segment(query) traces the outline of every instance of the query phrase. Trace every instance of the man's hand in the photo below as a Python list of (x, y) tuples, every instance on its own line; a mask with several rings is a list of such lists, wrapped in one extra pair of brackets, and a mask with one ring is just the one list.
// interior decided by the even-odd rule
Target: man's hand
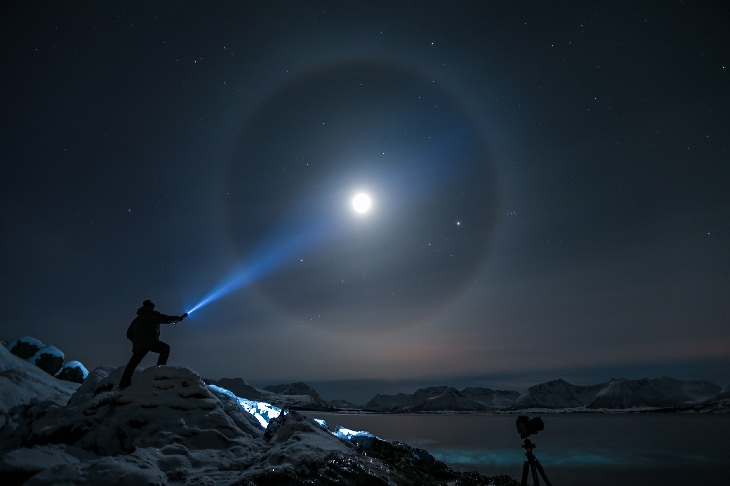
[(180, 315), (179, 321), (180, 321), (187, 317), (188, 315), (188, 313), (184, 313), (181, 317)]

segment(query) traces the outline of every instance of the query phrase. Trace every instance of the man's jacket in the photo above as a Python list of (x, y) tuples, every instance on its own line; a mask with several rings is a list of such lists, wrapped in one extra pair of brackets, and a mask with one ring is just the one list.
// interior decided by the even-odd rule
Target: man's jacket
[(137, 311), (137, 316), (130, 325), (127, 331), (127, 336), (133, 343), (133, 352), (148, 350), (159, 338), (160, 334), (160, 324), (169, 324), (179, 320), (179, 316), (168, 316), (160, 313), (147, 306), (142, 306)]

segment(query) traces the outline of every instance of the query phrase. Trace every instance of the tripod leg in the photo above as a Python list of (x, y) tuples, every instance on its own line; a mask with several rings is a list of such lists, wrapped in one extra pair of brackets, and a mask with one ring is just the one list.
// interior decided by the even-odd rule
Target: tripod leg
[(539, 481), (538, 474), (535, 467), (535, 463), (531, 461), (530, 464), (533, 480), (533, 482), (534, 486), (539, 486)]
[(523, 465), (523, 471), (522, 475), (521, 486), (527, 486), (527, 481), (529, 468), (529, 464), (526, 460)]
[(536, 458), (535, 462), (537, 468), (545, 482), (547, 486), (551, 486), (551, 484), (546, 475), (543, 468), (540, 463)]

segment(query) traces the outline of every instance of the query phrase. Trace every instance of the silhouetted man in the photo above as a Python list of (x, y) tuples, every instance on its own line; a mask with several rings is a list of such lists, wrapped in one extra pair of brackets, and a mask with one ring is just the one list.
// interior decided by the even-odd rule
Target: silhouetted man
[(119, 385), (119, 389), (125, 389), (130, 385), (133, 372), (148, 352), (152, 351), (159, 354), (157, 366), (165, 365), (169, 356), (170, 350), (169, 345), (159, 340), (160, 332), (160, 324), (173, 324), (187, 317), (187, 312), (181, 316), (167, 316), (154, 310), (155, 305), (147, 299), (137, 311), (137, 316), (130, 325), (127, 331), (127, 336), (133, 343), (133, 355), (126, 367)]

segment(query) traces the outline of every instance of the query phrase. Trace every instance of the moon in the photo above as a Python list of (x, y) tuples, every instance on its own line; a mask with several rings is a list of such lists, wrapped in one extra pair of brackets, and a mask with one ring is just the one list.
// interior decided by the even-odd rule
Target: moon
[(352, 201), (352, 205), (355, 211), (361, 214), (367, 212), (370, 208), (372, 204), (370, 197), (364, 193), (359, 193), (354, 197)]

